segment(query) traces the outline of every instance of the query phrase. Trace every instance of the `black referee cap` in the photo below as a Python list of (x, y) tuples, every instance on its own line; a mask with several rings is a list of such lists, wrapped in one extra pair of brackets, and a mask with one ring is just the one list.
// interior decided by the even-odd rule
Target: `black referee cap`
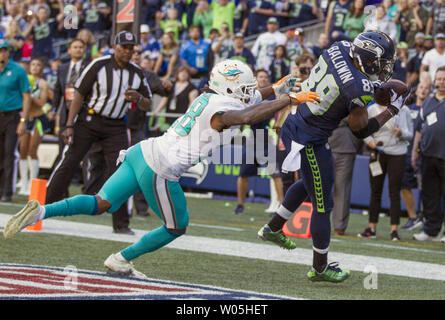
[(122, 31), (117, 34), (116, 35), (114, 39), (114, 44), (117, 45), (137, 45), (138, 43), (135, 35), (132, 33), (128, 31)]

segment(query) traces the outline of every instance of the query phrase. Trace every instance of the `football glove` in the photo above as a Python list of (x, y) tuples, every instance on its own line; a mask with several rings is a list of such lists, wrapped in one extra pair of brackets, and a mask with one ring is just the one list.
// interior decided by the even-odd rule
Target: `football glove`
[(291, 100), (291, 104), (293, 105), (297, 105), (301, 103), (309, 102), (313, 103), (317, 103), (321, 100), (320, 99), (319, 95), (315, 92), (309, 91), (301, 91), (297, 93), (293, 92), (288, 93)]
[(301, 86), (300, 80), (299, 78), (293, 77), (289, 74), (281, 79), (277, 82), (272, 85), (272, 87), (274, 91), (276, 97), (278, 97), (282, 94), (289, 94), (289, 91), (290, 93), (292, 89), (297, 89)]
[(412, 90), (412, 88), (409, 88), (406, 94), (400, 95), (392, 89), (391, 90), (391, 100), (390, 106), (396, 113), (397, 114), (403, 106), (405, 103), (405, 102), (410, 95)]

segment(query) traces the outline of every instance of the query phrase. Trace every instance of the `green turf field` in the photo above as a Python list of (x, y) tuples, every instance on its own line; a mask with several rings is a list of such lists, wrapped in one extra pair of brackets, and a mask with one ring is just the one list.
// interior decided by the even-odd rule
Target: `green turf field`
[[(366, 289), (364, 284), (369, 274), (361, 271), (352, 271), (352, 277), (343, 283), (338, 284), (324, 283), (312, 283), (306, 279), (306, 274), (309, 269), (309, 265), (299, 264), (297, 254), (294, 263), (289, 263), (264, 259), (258, 259), (170, 248), (164, 248), (154, 253), (145, 255), (134, 261), (136, 268), (151, 278), (201, 284), (309, 299), (445, 299), (445, 281), (424, 279), (412, 276), (399, 276), (388, 274), (378, 274), (378, 289)], [(89, 239), (80, 237), (28, 232), (19, 234), (14, 238), (5, 242), (4, 237), (0, 238), (0, 262), (44, 265), (64, 267), (68, 265), (73, 265), (80, 269), (104, 271), (103, 262), (109, 254), (120, 250), (129, 244), (114, 241)], [(401, 260), (398, 268), (409, 273), (409, 262), (425, 263), (425, 274), (429, 273), (428, 264), (442, 265), (445, 271), (445, 244), (433, 242), (420, 242), (412, 240), (412, 234), (419, 231), (410, 231), (400, 230), (401, 242), (395, 243), (389, 240), (389, 218), (380, 218), (377, 233), (377, 239), (369, 240), (360, 239), (355, 236), (367, 226), (367, 217), (359, 214), (351, 214), (349, 225), (345, 236), (332, 238), (330, 252)], [(241, 215), (233, 215), (234, 202), (217, 200), (188, 198), (190, 217), (190, 224), (186, 235), (204, 238), (201, 246), (206, 247), (206, 238), (232, 240), (242, 247), (244, 243), (269, 244), (258, 240), (256, 234), (258, 229), (269, 220), (269, 215), (263, 212), (267, 206), (262, 204), (248, 203), (245, 212)], [(153, 214), (149, 217), (132, 217), (130, 226), (135, 229), (149, 230), (160, 226), (160, 219)], [(108, 214), (96, 217), (77, 216), (61, 220), (111, 226), (111, 218)], [(25, 198), (15, 197), (12, 204), (0, 203), (0, 213), (12, 214), (20, 210), (20, 204), (25, 202)], [(311, 240), (294, 238), (298, 248), (312, 249)], [(339, 261), (341, 266), (347, 268), (348, 266)], [(283, 250), (276, 247), (278, 252)]]

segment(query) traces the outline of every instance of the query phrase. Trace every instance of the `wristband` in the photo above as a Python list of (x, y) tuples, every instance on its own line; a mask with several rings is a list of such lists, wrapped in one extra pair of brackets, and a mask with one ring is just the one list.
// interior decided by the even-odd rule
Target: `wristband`
[(74, 126), (72, 125), (68, 125), (64, 127), (68, 129), (69, 128), (74, 128)]

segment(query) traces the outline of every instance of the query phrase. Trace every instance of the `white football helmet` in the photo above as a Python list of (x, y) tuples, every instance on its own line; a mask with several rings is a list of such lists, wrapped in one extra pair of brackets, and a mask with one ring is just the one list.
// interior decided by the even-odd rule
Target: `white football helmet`
[(209, 88), (218, 94), (242, 100), (247, 100), (253, 98), (255, 90), (258, 85), (251, 68), (247, 64), (240, 60), (234, 59), (226, 59), (216, 64), (211, 71), (209, 83)]

